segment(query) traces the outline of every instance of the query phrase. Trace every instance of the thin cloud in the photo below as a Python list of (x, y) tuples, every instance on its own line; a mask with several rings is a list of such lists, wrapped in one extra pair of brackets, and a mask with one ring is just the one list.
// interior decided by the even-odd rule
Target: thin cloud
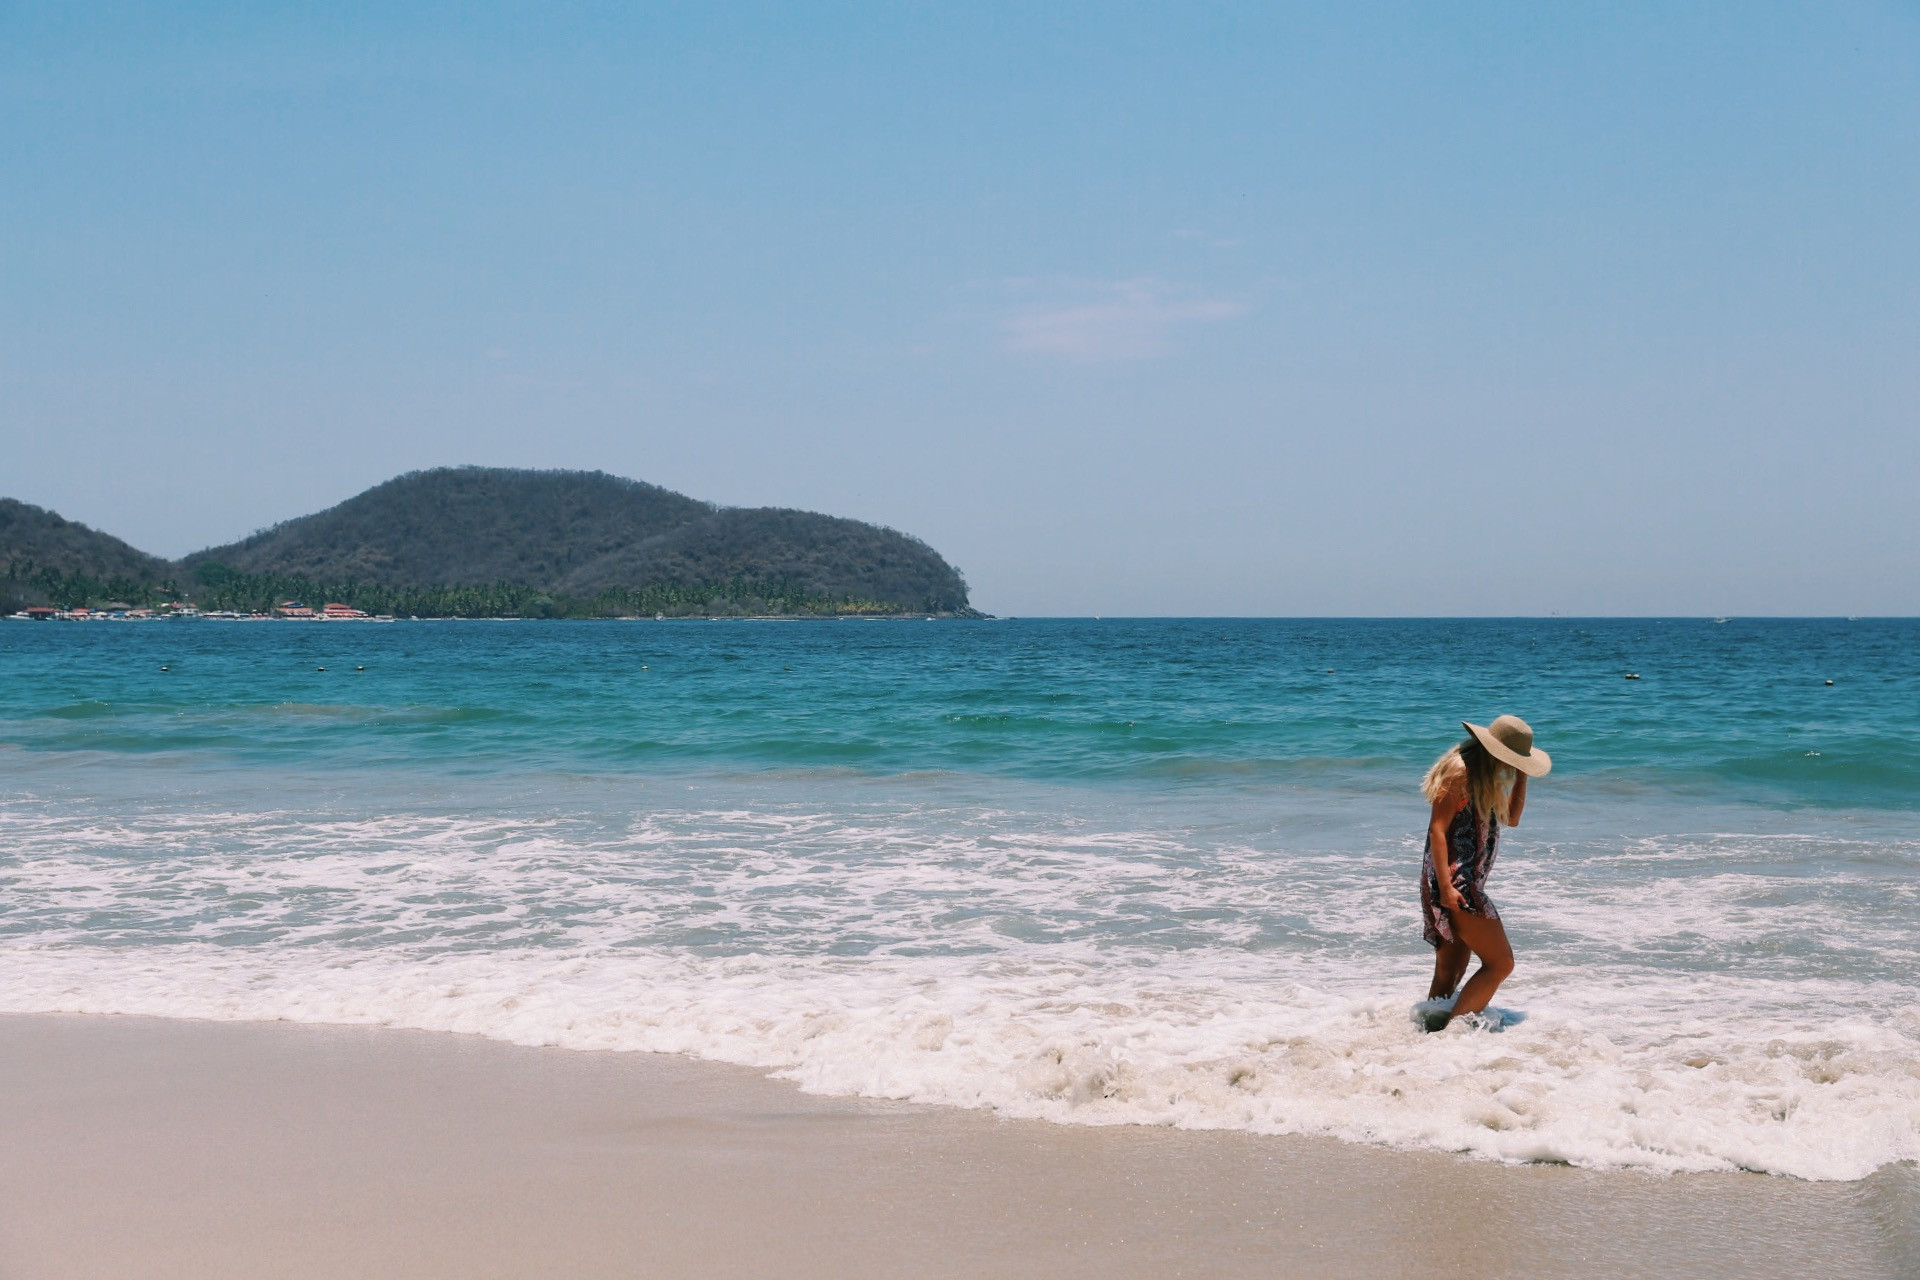
[(1143, 360), (1163, 355), (1172, 349), (1173, 334), (1182, 327), (1225, 320), (1241, 314), (1246, 307), (1233, 301), (1189, 297), (1158, 281), (1137, 279), (1098, 287), (1095, 298), (1077, 303), (1030, 308), (1002, 322), (1008, 351), (1086, 362)]

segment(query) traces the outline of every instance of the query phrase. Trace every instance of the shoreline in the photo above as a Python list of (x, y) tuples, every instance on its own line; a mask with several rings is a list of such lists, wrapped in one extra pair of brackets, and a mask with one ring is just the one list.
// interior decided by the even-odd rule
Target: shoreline
[(102, 622), (323, 623), (389, 624), (399, 622), (526, 622), (831, 621), (1000, 621), (996, 615), (916, 612), (888, 613), (730, 614), (680, 614), (651, 617), (640, 615), (605, 615), (547, 618), (512, 615), (490, 616), (464, 615), (378, 615), (362, 617), (290, 617), (259, 614), (216, 616), (209, 614), (101, 614), (78, 617), (56, 615), (46, 618), (30, 618), (23, 612), (0, 614), (0, 621)]
[(0, 1222), (0, 1273), (40, 1277), (607, 1276), (1068, 1277), (1677, 1274), (1700, 1276), (1907, 1275), (1920, 1268), (1920, 1178), (1911, 1166), (1886, 1168), (1859, 1183), (1813, 1183), (1753, 1174), (1651, 1174), (1494, 1163), (1312, 1139), (1132, 1126), (1076, 1127), (934, 1106), (812, 1095), (748, 1069), (668, 1055), (523, 1047), (451, 1033), (295, 1023), (219, 1023), (102, 1015), (1, 1015), (0, 1182), (10, 1211)]

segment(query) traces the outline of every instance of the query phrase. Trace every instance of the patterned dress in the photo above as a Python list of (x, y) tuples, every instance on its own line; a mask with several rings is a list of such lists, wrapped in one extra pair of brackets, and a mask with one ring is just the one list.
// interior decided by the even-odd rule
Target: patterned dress
[[(1495, 921), (1501, 917), (1483, 887), (1497, 855), (1499, 821), (1490, 815), (1482, 823), (1471, 804), (1467, 804), (1455, 815), (1446, 832), (1452, 883), (1461, 896), (1464, 910)], [(1425, 941), (1437, 948), (1455, 939), (1447, 911), (1441, 905), (1429, 840), (1423, 859), (1421, 894)]]

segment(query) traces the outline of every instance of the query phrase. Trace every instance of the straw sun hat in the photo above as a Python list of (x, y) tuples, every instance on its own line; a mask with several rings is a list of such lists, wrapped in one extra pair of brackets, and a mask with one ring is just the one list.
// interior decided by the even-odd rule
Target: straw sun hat
[(1533, 746), (1533, 731), (1524, 720), (1512, 715), (1501, 715), (1487, 727), (1463, 721), (1463, 725), (1481, 744), (1496, 759), (1531, 777), (1545, 776), (1551, 768), (1551, 759), (1546, 752)]

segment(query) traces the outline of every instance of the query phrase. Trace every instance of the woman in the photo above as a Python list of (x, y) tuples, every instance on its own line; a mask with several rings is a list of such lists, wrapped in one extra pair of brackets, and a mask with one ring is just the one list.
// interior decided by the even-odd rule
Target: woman
[[(1436, 1010), (1423, 1016), (1427, 1031), (1442, 1030), (1452, 1018), (1480, 1013), (1513, 968), (1512, 954), (1497, 910), (1485, 893), (1485, 880), (1495, 860), (1500, 825), (1517, 826), (1525, 807), (1528, 778), (1544, 776), (1552, 765), (1547, 753), (1534, 747), (1532, 729), (1517, 716), (1501, 715), (1489, 727), (1463, 722), (1470, 736), (1441, 756), (1427, 772), (1421, 789), (1432, 805), (1421, 884), (1425, 939), (1436, 948), (1435, 972), (1427, 999), (1437, 1002), (1459, 993), (1450, 1010)], [(1463, 988), (1459, 984), (1473, 955), (1481, 965)]]

